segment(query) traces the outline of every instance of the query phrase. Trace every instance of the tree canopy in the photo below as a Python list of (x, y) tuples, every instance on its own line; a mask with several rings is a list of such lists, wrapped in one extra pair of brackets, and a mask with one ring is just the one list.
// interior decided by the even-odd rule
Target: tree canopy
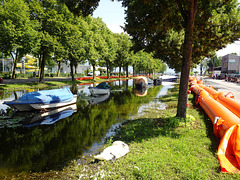
[(218, 50), (237, 39), (239, 36), (239, 15), (240, 15), (236, 0), (225, 0), (221, 1), (209, 0), (177, 0), (173, 1), (163, 0), (150, 1), (142, 0), (118, 0), (122, 2), (123, 6), (126, 7), (126, 27), (125, 29), (131, 36), (135, 46), (135, 50), (145, 49), (150, 52), (154, 52), (156, 57), (166, 62), (170, 67), (181, 71), (181, 76), (179, 93), (178, 108), (177, 116), (182, 117), (186, 117), (187, 91), (190, 68), (201, 61), (201, 59), (212, 54), (212, 52)]
[[(7, 54), (12, 54), (15, 66), (13, 73), (15, 73), (16, 63), (25, 55), (29, 53), (38, 58), (40, 72), (39, 73), (39, 82), (44, 82), (44, 73), (46, 65), (51, 69), (55, 65), (54, 60), (58, 65), (60, 70), (61, 62), (70, 62), (71, 74), (72, 80), (76, 80), (74, 77), (73, 66), (76, 74), (76, 67), (87, 60), (94, 68), (99, 65), (107, 67), (107, 76), (114, 67), (124, 67), (128, 75), (128, 66), (133, 64), (132, 57), (134, 54), (132, 50), (132, 42), (130, 36), (124, 33), (118, 34), (113, 33), (109, 30), (104, 22), (99, 18), (94, 18), (89, 15), (98, 5), (98, 0), (87, 1), (85, 0), (76, 0), (72, 1), (64, 0), (28, 0), (24, 1), (10, 0), (3, 0), (0, 5), (0, 33), (0, 43), (1, 51)], [(152, 54), (149, 55), (148, 70), (152, 72), (160, 67), (162, 63), (159, 59), (158, 67), (152, 59)], [(139, 66), (143, 63), (147, 62), (139, 62)]]

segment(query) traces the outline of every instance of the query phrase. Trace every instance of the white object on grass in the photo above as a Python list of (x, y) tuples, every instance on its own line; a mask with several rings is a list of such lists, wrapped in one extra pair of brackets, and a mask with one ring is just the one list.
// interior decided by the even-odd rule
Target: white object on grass
[(116, 160), (116, 159), (121, 157), (125, 155), (125, 154), (129, 152), (129, 148), (128, 145), (121, 141), (114, 141), (113, 144), (105, 149), (104, 150), (101, 154), (94, 156), (95, 159), (104, 160)]

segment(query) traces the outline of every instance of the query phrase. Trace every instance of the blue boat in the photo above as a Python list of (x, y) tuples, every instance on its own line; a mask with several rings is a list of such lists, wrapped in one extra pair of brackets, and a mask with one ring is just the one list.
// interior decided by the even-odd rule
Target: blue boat
[(73, 95), (69, 88), (65, 88), (61, 89), (58, 89), (46, 90), (31, 92), (26, 93), (21, 97), (17, 100), (8, 101), (4, 101), (3, 105), (4, 104), (5, 104), (20, 111), (42, 110), (61, 107), (76, 103), (77, 97), (77, 95)]

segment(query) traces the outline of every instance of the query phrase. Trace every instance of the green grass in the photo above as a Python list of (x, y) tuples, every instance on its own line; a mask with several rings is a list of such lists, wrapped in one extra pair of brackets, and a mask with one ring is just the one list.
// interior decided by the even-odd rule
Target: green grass
[[(0, 91), (4, 90), (5, 91), (19, 90), (26, 89), (31, 89), (36, 88), (34, 89), (50, 88), (54, 88), (68, 85), (86, 83), (100, 82), (109, 80), (110, 79), (101, 79), (97, 78), (94, 80), (87, 80), (77, 81), (79, 80), (71, 81), (47, 81), (43, 83), (28, 83), (26, 78), (26, 83), (17, 84), (0, 84)], [(111, 80), (116, 80), (119, 78), (113, 78)], [(123, 79), (129, 79), (127, 78), (120, 78)]]
[(187, 118), (175, 118), (176, 108), (173, 104), (177, 104), (178, 88), (173, 88), (168, 95), (162, 97), (162, 101), (166, 102), (169, 106), (167, 110), (159, 111), (146, 111), (145, 115), (139, 119), (126, 121), (118, 131), (116, 136), (111, 138), (106, 144), (105, 147), (109, 146), (114, 140), (121, 140), (129, 145), (130, 152), (123, 157), (113, 161), (95, 161), (91, 156), (83, 157), (79, 157), (79, 159), (72, 162), (65, 169), (60, 172), (53, 171), (39, 174), (31, 174), (31, 178), (66, 179), (142, 179), (229, 179), (240, 179), (240, 175), (236, 174), (228, 174), (220, 172), (220, 167), (216, 153), (220, 141), (214, 136), (212, 124), (201, 109), (197, 109), (192, 103), (193, 95), (189, 96), (190, 107), (187, 111)]
[(27, 83), (15, 84), (1, 84), (0, 86), (0, 90), (10, 91), (15, 90), (30, 89), (37, 88), (35, 89), (39, 88), (42, 88), (59, 87), (67, 85), (70, 85), (77, 82), (65, 81), (60, 81), (62, 82), (54, 81), (47, 81), (49, 82), (41, 83), (29, 83), (25, 82)]

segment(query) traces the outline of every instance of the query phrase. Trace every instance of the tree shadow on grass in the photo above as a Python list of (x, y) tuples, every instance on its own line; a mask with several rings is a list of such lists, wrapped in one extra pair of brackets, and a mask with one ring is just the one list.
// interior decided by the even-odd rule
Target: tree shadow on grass
[[(162, 136), (167, 136), (173, 138), (178, 138), (181, 134), (176, 132), (175, 129), (179, 127), (180, 122), (184, 120), (185, 119), (178, 118), (172, 117), (174, 118), (154, 118), (156, 119), (151, 118), (147, 118), (132, 120), (122, 124), (122, 128), (117, 131), (116, 136), (113, 137), (113, 140), (117, 140), (121, 139), (128, 143), (132, 141), (137, 142), (142, 142), (143, 139), (147, 139), (156, 137), (161, 135)], [(124, 125), (127, 124), (126, 126)]]
[(218, 148), (220, 141), (221, 140), (217, 138), (214, 133), (213, 129), (213, 125), (211, 121), (205, 112), (201, 107), (200, 105), (196, 105), (195, 100), (195, 95), (194, 93), (194, 99), (193, 97), (191, 103), (192, 103), (194, 108), (197, 109), (198, 113), (202, 115), (203, 121), (205, 123), (206, 129), (206, 133), (209, 138), (211, 141), (211, 145), (209, 150), (215, 155), (216, 155), (216, 152)]

